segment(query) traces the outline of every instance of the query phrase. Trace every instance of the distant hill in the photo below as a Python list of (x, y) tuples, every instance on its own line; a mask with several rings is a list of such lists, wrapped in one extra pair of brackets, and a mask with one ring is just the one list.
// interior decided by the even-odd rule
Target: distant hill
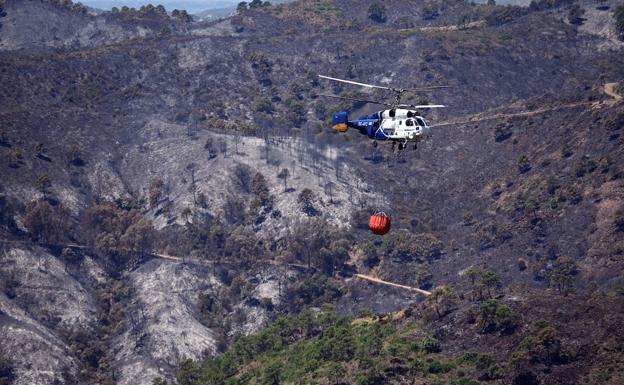
[(233, 15), (236, 11), (236, 6), (227, 6), (229, 7), (207, 9), (193, 15), (197, 18), (201, 20), (207, 20), (211, 19), (227, 17)]
[[(235, 2), (234, 4), (226, 6), (216, 5), (212, 8), (204, 10), (193, 15), (200, 20), (209, 20), (231, 16), (235, 14), (238, 2)], [(293, 0), (275, 0), (269, 2), (272, 4), (282, 4), (287, 3)]]

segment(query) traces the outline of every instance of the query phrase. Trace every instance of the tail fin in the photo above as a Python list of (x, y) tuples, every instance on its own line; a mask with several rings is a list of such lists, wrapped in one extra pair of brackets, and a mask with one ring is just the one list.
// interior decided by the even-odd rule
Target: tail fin
[(347, 112), (342, 111), (333, 115), (332, 124), (332, 128), (337, 131), (342, 133), (347, 131), (348, 127), (348, 117)]

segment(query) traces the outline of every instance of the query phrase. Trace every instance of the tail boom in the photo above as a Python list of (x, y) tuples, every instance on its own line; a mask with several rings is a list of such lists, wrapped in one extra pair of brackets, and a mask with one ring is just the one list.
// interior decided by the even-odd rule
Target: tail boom
[(332, 122), (332, 128), (338, 132), (345, 133), (348, 129), (348, 117), (347, 112), (343, 111), (341, 111), (333, 115)]

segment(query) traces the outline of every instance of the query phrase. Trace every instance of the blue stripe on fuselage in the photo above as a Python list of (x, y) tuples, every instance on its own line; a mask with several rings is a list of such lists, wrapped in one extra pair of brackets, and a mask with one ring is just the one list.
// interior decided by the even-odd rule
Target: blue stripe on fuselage
[(359, 130), (361, 134), (366, 134), (369, 138), (379, 140), (388, 140), (387, 136), (381, 131), (383, 130), (378, 130), (378, 125), (379, 119), (368, 119), (365, 115), (362, 119), (349, 121), (349, 126)]

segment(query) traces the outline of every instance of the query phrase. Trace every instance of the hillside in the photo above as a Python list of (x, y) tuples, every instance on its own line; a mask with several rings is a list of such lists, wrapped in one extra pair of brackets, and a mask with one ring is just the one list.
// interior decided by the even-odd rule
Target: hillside
[[(322, 383), (393, 383), (494, 381), (519, 384), (618, 383), (622, 342), (613, 331), (621, 325), (624, 202), (622, 129), (624, 125), (622, 42), (616, 32), (615, 1), (578, 3), (586, 12), (581, 26), (570, 22), (571, 1), (535, 2), (528, 8), (471, 4), (461, 1), (387, 1), (382, 17), (368, 17), (373, 1), (313, 0), (250, 8), (224, 20), (195, 22), (185, 14), (150, 6), (94, 14), (69, 2), (19, 0), (2, 3), (0, 23), (0, 243), (0, 328), (5, 339), (0, 349), (0, 379), (14, 384), (150, 384), (155, 376), (171, 381), (191, 364), (223, 370), (215, 383), (317, 382)], [(336, 102), (315, 95), (325, 93), (383, 99), (389, 95), (320, 80), (317, 74), (403, 87), (448, 83), (449, 90), (413, 96), (410, 101), (443, 103), (449, 108), (424, 114), (434, 127), (434, 139), (397, 157), (384, 142), (377, 149), (356, 133), (337, 134), (327, 127), (332, 113), (343, 108), (353, 117), (376, 110), (377, 106)], [(512, 355), (526, 338), (540, 338), (546, 327), (545, 318), (575, 355), (561, 359), (526, 347), (529, 362), (518, 372)], [(431, 316), (432, 303), (411, 291), (360, 279), (354, 272), (425, 290), (447, 285), (457, 294), (445, 315)], [(287, 335), (271, 349), (253, 347), (257, 338), (275, 338), (275, 326), (261, 330), (282, 315), (295, 324), (314, 317), (312, 333)], [(483, 319), (490, 296), (511, 309), (515, 328), (507, 334)], [(367, 230), (368, 215), (378, 209), (392, 214), (393, 231), (385, 237), (373, 237)], [(343, 343), (348, 354), (338, 357), (316, 356), (327, 343), (325, 332), (354, 337)], [(368, 343), (355, 337), (369, 335), (383, 347), (375, 352), (370, 382), (358, 368), (370, 365), (358, 352)], [(496, 379), (484, 377), (471, 352), (492, 354), (486, 366), (498, 365)], [(419, 344), (427, 334), (439, 341), (441, 351), (425, 353)], [(599, 328), (590, 328), (590, 317), (606, 320)], [(259, 351), (241, 354), (245, 343)]]
[[(523, 288), (521, 294), (509, 293), (478, 303), (473, 302), (476, 298), (457, 298), (454, 293), (447, 293), (437, 299), (395, 313), (357, 318), (339, 316), (331, 312), (303, 312), (295, 317), (281, 318), (260, 333), (239, 339), (230, 350), (217, 359), (208, 359), (200, 365), (190, 360), (182, 362), (177, 378), (180, 384), (221, 384), (307, 383), (330, 384), (414, 384), (439, 383), (471, 385), (482, 383), (547, 384), (583, 383), (588, 384), (616, 384), (622, 381), (622, 352), (613, 352), (622, 342), (621, 338), (608, 332), (620, 326), (623, 320), (621, 313), (605, 319), (598, 328), (587, 334), (583, 325), (591, 321), (589, 312), (608, 312), (607, 308), (621, 303), (621, 298), (609, 296), (563, 298), (529, 291)], [(540, 311), (545, 304), (557, 306), (561, 311), (574, 316), (569, 322), (558, 322), (551, 311)]]

